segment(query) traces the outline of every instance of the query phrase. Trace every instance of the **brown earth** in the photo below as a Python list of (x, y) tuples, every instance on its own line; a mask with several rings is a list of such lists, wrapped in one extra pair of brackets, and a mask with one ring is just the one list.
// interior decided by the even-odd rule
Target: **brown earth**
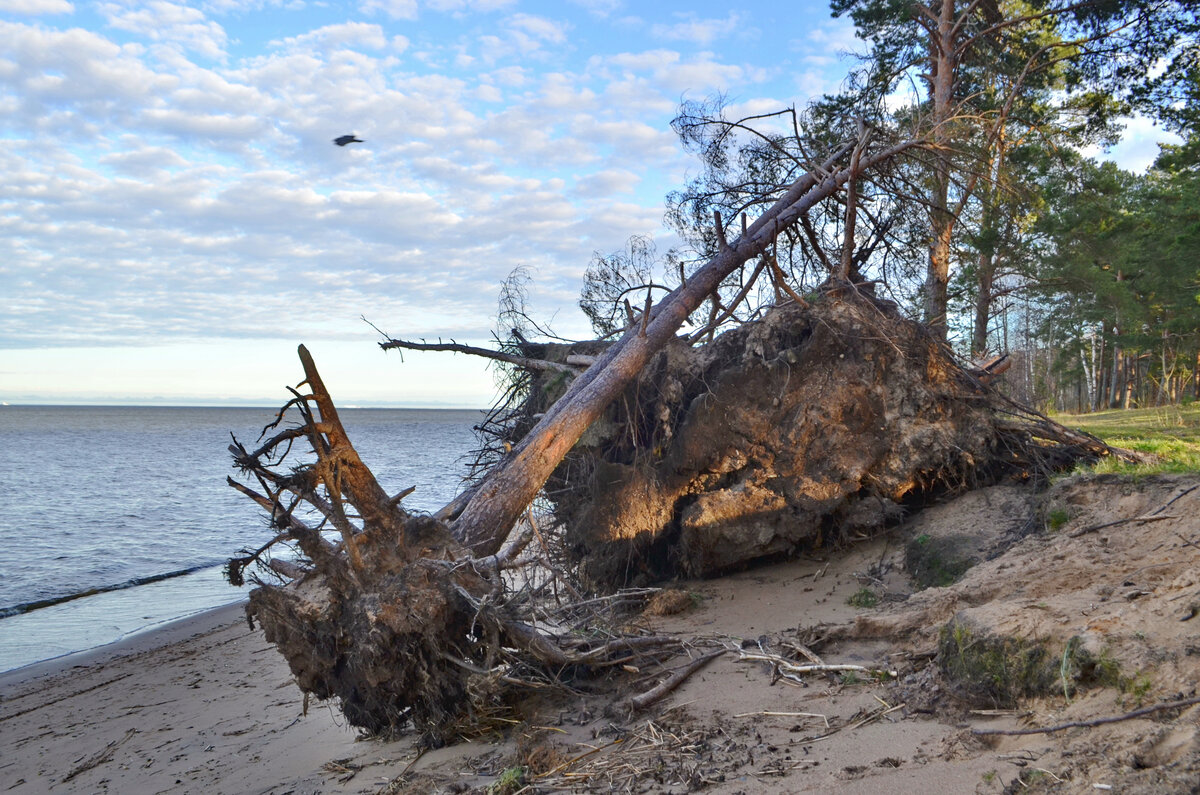
[[(633, 622), (696, 639), (697, 654), (718, 643), (730, 649), (645, 713), (633, 715), (611, 707), (621, 696), (647, 689), (662, 677), (658, 669), (631, 670), (530, 699), (522, 713), (497, 715), (488, 733), (421, 754), (411, 737), (389, 742), (358, 738), (336, 711), (314, 701), (307, 709), (283, 660), (261, 637), (228, 612), (205, 618), (210, 624), (86, 657), (0, 675), (0, 790), (13, 792), (406, 793), (663, 792), (761, 793), (1000, 792), (1196, 792), (1200, 783), (1200, 705), (1153, 712), (1136, 719), (1025, 736), (979, 736), (974, 730), (1034, 728), (1094, 720), (1199, 695), (1200, 645), (1194, 617), (1200, 605), (1200, 476), (1075, 476), (1042, 493), (1001, 485), (926, 511), (898, 529), (850, 546), (711, 580), (679, 582)], [(770, 655), (805, 664), (801, 646), (828, 662), (896, 671), (887, 681), (856, 672), (814, 674), (792, 681), (779, 666), (746, 657)], [(972, 561), (961, 581), (916, 590), (909, 568), (946, 579)]]

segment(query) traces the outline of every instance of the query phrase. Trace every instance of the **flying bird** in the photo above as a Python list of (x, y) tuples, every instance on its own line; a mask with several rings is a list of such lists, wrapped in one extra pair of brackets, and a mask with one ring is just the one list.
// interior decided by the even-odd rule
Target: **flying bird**
[(340, 147), (343, 147), (351, 143), (359, 143), (364, 142), (363, 140), (358, 138), (354, 135), (343, 135), (333, 140), (334, 143)]

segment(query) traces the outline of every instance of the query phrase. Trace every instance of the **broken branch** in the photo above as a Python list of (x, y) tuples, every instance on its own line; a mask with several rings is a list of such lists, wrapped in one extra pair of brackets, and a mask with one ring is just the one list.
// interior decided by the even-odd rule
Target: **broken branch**
[(999, 735), (1010, 736), (1018, 736), (1053, 733), (1071, 728), (1087, 728), (1130, 720), (1163, 711), (1200, 704), (1200, 696), (1187, 699), (1163, 703), (1139, 709), (1117, 716), (1109, 716), (1087, 721), (1075, 721), (1058, 724), (1050, 727), (1018, 730), (984, 729), (973, 729), (972, 734), (979, 736)]

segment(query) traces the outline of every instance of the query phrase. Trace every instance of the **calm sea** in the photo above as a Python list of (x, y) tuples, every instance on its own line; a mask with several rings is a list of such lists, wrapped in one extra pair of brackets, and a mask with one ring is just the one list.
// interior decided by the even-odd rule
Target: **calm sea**
[[(92, 407), (4, 406), (0, 408), (0, 616), (0, 671), (96, 646), (207, 609), (246, 598), (246, 590), (232, 587), (223, 580), (219, 566), (244, 547), (258, 547), (272, 536), (263, 512), (224, 483), (227, 475), (235, 474), (227, 451), (231, 431), (250, 449), (274, 411), (264, 408)], [(475, 440), (470, 428), (483, 416), (476, 410), (345, 409), (339, 412), (354, 444), (389, 494), (416, 485), (403, 504), (411, 510), (437, 510), (457, 493)]]

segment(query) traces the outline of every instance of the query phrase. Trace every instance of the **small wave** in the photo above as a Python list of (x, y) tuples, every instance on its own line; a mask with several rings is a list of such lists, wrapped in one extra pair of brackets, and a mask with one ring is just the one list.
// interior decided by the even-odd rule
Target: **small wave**
[(118, 584), (97, 587), (52, 598), (22, 603), (7, 607), (0, 607), (0, 619), (22, 614), (106, 592), (122, 590), (183, 576), (222, 564), (218, 560), (171, 572), (134, 578)]

